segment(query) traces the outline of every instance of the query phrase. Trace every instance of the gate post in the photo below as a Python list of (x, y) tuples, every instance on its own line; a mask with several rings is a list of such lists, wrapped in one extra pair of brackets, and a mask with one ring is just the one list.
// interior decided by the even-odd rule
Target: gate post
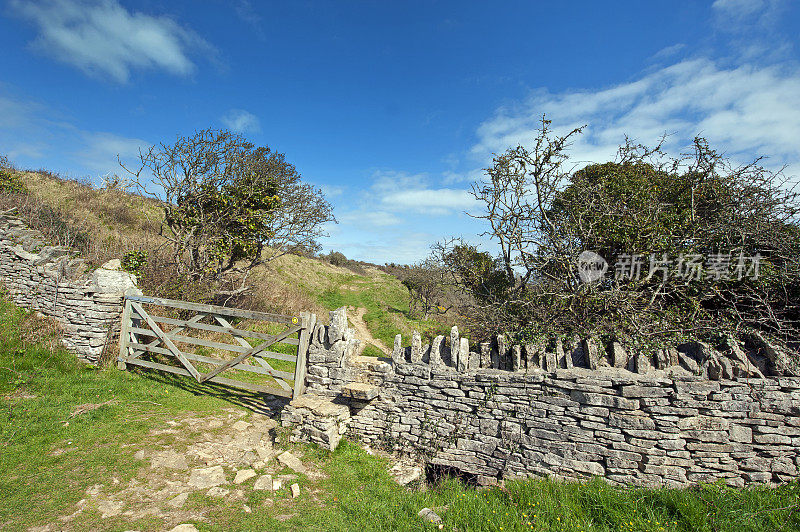
[(125, 298), (121, 321), (119, 341), (119, 353), (117, 367), (120, 370), (126, 370), (127, 366), (125, 360), (128, 355), (128, 345), (130, 341), (130, 330), (129, 332), (131, 317), (131, 302)]
[(315, 324), (315, 316), (306, 311), (301, 313), (302, 327), (300, 335), (296, 363), (294, 382), (293, 399), (298, 397), (304, 393), (305, 387), (304, 383), (308, 348), (310, 343), (312, 330), (310, 330)]

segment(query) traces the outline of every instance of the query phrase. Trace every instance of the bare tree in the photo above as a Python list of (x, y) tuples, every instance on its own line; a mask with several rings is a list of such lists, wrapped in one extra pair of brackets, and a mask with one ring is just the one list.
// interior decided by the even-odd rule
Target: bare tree
[(444, 314), (454, 307), (454, 296), (452, 286), (445, 281), (446, 271), (436, 260), (429, 258), (411, 266), (408, 270), (403, 272), (402, 284), (409, 290), (409, 312), (413, 316), (419, 309), (422, 313), (423, 319), (427, 320), (432, 313)]

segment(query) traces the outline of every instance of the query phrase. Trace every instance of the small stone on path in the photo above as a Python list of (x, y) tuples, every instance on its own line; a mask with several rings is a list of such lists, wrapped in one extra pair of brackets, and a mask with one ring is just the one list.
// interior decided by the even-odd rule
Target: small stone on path
[(281, 489), (282, 487), (282, 480), (278, 479), (273, 479), (272, 484), (272, 491), (277, 491)]
[(139, 450), (134, 453), (134, 458), (137, 460), (144, 460), (146, 455), (144, 450)]
[(189, 482), (189, 485), (195, 488), (200, 489), (209, 488), (227, 483), (225, 478), (224, 469), (220, 466), (212, 466), (214, 467), (196, 469), (192, 470)]
[(253, 489), (256, 490), (272, 490), (272, 480), (273, 480), (271, 475), (264, 475), (259, 477), (254, 484)]
[(247, 429), (252, 426), (252, 424), (244, 421), (240, 420), (235, 422), (232, 426), (233, 429), (238, 431), (242, 431)]
[(189, 494), (186, 492), (179, 494), (170, 500), (168, 501), (168, 505), (174, 508), (181, 508), (185, 503), (187, 499)]
[(183, 523), (185, 524), (180, 524), (168, 531), (170, 532), (199, 532), (197, 528), (193, 524)]
[(243, 505), (243, 508), (246, 513), (250, 513), (252, 512), (251, 508), (247, 505)]
[(300, 493), (300, 489), (299, 484), (295, 483), (291, 485), (291, 490), (292, 498), (296, 498), (299, 497)]
[(188, 469), (188, 464), (185, 456), (182, 455), (171, 449), (169, 450), (157, 453), (152, 458), (151, 463), (151, 467), (155, 469), (162, 467), (179, 470), (184, 470)]
[(307, 470), (300, 460), (294, 455), (288, 451), (283, 452), (285, 453), (280, 454), (277, 458), (279, 462), (288, 467), (294, 471), (301, 474), (305, 474)]
[(224, 488), (216, 486), (209, 489), (206, 493), (207, 496), (212, 497), (224, 497), (230, 493), (230, 491)]
[(246, 469), (237, 472), (234, 480), (234, 484), (241, 484), (246, 481), (258, 475), (253, 469)]

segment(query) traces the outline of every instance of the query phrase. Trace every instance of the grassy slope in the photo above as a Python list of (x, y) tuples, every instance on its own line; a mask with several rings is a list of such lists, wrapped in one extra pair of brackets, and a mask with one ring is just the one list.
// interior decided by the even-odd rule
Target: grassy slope
[[(366, 268), (363, 275), (316, 259), (291, 255), (286, 255), (254, 271), (251, 277), (265, 310), (295, 315), (304, 310), (315, 312), (327, 321), (327, 311), (343, 306), (365, 307), (364, 320), (373, 335), (391, 348), (395, 334), (400, 333), (409, 336), (412, 329), (417, 329), (431, 337), (438, 331), (445, 331), (445, 327), (437, 322), (413, 320), (408, 318), (408, 293), (398, 279), (375, 268)], [(82, 184), (58, 179), (41, 173), (26, 172), (23, 179), (31, 194), (41, 201), (63, 212), (75, 223), (88, 229), (94, 237), (90, 260), (96, 266), (108, 259), (121, 257), (125, 252), (140, 249), (147, 249), (161, 242), (157, 232), (161, 213), (154, 202), (140, 197), (113, 191), (94, 190)], [(367, 350), (365, 354), (378, 354), (377, 350)]]
[[(510, 482), (505, 489), (474, 490), (452, 480), (425, 491), (410, 491), (392, 482), (383, 463), (355, 445), (344, 443), (333, 454), (305, 444), (293, 448), (328, 475), (321, 479), (300, 478), (303, 495), (294, 501), (284, 489), (276, 495), (245, 488), (245, 500), (210, 499), (198, 492), (189, 497), (188, 509), (205, 509), (210, 519), (195, 522), (200, 530), (407, 530), (436, 529), (416, 516), (420, 508), (448, 505), (443, 530), (511, 530), (646, 530), (651, 531), (674, 530), (800, 530), (800, 486), (796, 483), (775, 489), (760, 487), (740, 491), (712, 484), (689, 490), (614, 489), (599, 479), (586, 483), (564, 483), (547, 480)], [(21, 530), (33, 525), (60, 523), (58, 517), (72, 513), (88, 487), (96, 484), (113, 485), (115, 476), (121, 483), (149, 468), (146, 462), (133, 459), (133, 451), (142, 446), (149, 429), (167, 427), (166, 421), (185, 415), (212, 415), (231, 405), (231, 397), (198, 396), (183, 388), (134, 373), (92, 369), (76, 362), (71, 354), (41, 346), (49, 334), (41, 321), (0, 299), (0, 530)], [(121, 517), (102, 520), (97, 512), (80, 514), (68, 529), (139, 530), (163, 530), (163, 521), (153, 519), (127, 520)], [(76, 405), (101, 402), (115, 401), (86, 415), (69, 417)], [(242, 512), (243, 502), (253, 509), (252, 513)], [(37, 339), (38, 344), (22, 342), (21, 338)], [(263, 505), (268, 496), (273, 504)]]

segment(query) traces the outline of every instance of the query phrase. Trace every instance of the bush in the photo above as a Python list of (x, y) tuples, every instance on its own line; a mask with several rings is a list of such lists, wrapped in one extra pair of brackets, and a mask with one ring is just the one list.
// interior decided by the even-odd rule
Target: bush
[(135, 250), (134, 251), (130, 251), (124, 254), (121, 260), (122, 269), (136, 276), (138, 281), (140, 281), (144, 275), (144, 269), (147, 264), (148, 251)]
[(347, 265), (349, 261), (344, 254), (340, 252), (334, 251), (327, 256), (327, 261), (331, 264), (335, 266), (341, 266), (343, 267)]
[(24, 185), (20, 179), (18, 174), (13, 166), (5, 155), (0, 154), (0, 192), (15, 193), (22, 193), (26, 192)]
[[(454, 282), (475, 297), (475, 304), (468, 311), (476, 327), (484, 326), (485, 333), (506, 332), (524, 336), (575, 334), (624, 338), (644, 336), (672, 341), (676, 337), (710, 339), (720, 331), (759, 330), (774, 338), (794, 343), (800, 334), (800, 278), (800, 201), (781, 174), (768, 171), (756, 162), (740, 167), (714, 152), (703, 138), (694, 138), (690, 153), (675, 159), (664, 154), (659, 146), (651, 149), (628, 142), (620, 148), (618, 161), (589, 165), (576, 171), (565, 170), (567, 145), (580, 128), (564, 136), (553, 136), (545, 119), (533, 148), (518, 146), (496, 157), (485, 181), (473, 185), (473, 196), (486, 207), (484, 216), (491, 226), (490, 234), (503, 252), (496, 258), (456, 241), (440, 247), (438, 256), (451, 272)], [(577, 260), (589, 250), (608, 260), (609, 272), (587, 283)], [(698, 268), (689, 271), (690, 260), (701, 261)], [(755, 260), (760, 261), (758, 275), (752, 274)], [(715, 275), (722, 267), (727, 275)], [(638, 256), (639, 265), (630, 264)]]

